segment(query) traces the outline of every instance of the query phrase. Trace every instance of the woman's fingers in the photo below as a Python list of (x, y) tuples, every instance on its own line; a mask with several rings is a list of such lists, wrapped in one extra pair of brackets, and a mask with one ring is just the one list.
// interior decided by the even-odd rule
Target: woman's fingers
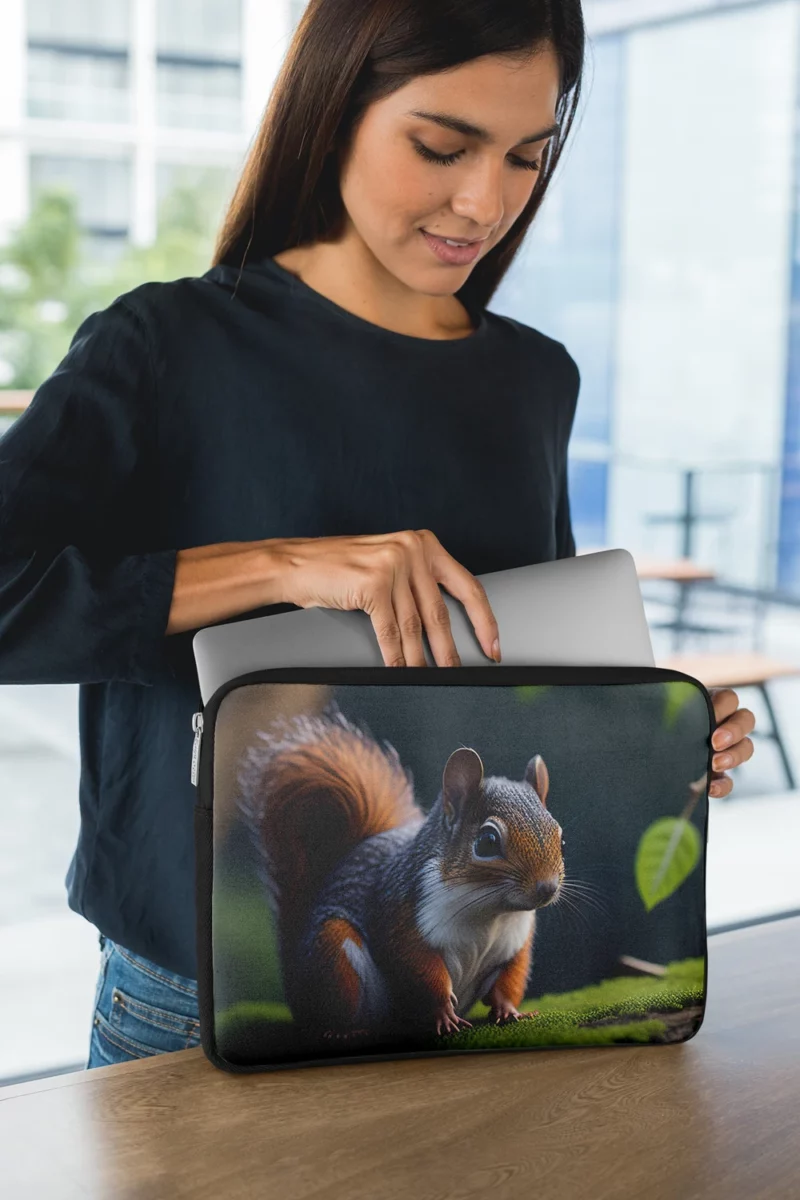
[(724, 751), (715, 753), (712, 759), (712, 767), (714, 771), (724, 771), (740, 764), (750, 759), (754, 751), (754, 743), (749, 737), (745, 737), (729, 749)]
[(739, 703), (738, 694), (730, 687), (711, 689), (711, 696), (717, 724), (721, 723), (737, 710)]
[(712, 757), (712, 774), (709, 791), (710, 796), (721, 797), (728, 795), (733, 787), (733, 782), (724, 772), (748, 760), (754, 752), (754, 742), (747, 736), (755, 727), (755, 717), (751, 710), (739, 707), (738, 694), (731, 688), (718, 688), (710, 691), (717, 725), (711, 737), (711, 745), (715, 752)]
[[(450, 594), (462, 603), (471, 622), (484, 653), (491, 659), (500, 658), (494, 654), (493, 644), (499, 637), (499, 628), (484, 588), (478, 579), (446, 551), (433, 533), (428, 530), (417, 530), (423, 539), (431, 577), (436, 584), (441, 583)], [(449, 618), (447, 626), (449, 632)]]
[(740, 708), (725, 719), (714, 732), (711, 739), (714, 750), (727, 750), (740, 741), (747, 735), (752, 732), (755, 726), (754, 714), (748, 708)]
[[(414, 595), (407, 576), (401, 572), (396, 577), (392, 600), (402, 640), (402, 649), (405, 665), (410, 666), (426, 666), (427, 662), (425, 657), (422, 636), (423, 622), (417, 600)], [(435, 653), (438, 665), (441, 665)]]
[(438, 583), (463, 604), (486, 656), (493, 659), (492, 645), (498, 634), (497, 623), (481, 583), (448, 553), (430, 530), (398, 530), (392, 534), (273, 539), (282, 549), (283, 598), (296, 606), (363, 610), (370, 618), (386, 666), (427, 665), (423, 637), (426, 633), (435, 662), (441, 666), (457, 666), (461, 663), (450, 625), (450, 613)]
[(712, 736), (712, 745), (716, 750), (732, 744), (751, 732), (755, 726), (755, 718), (751, 710), (739, 707), (738, 694), (731, 688), (718, 688), (711, 691), (712, 700), (717, 727)]
[(393, 593), (391, 585), (387, 584), (373, 589), (368, 602), (364, 604), (364, 611), (369, 615), (385, 665), (390, 667), (406, 665), (403, 647), (403, 639), (392, 599)]
[(421, 616), (434, 660), (438, 666), (461, 666), (460, 657), (452, 633), (450, 614), (436, 579), (432, 573), (428, 558), (421, 543), (414, 554), (409, 581), (409, 587), (416, 607)]

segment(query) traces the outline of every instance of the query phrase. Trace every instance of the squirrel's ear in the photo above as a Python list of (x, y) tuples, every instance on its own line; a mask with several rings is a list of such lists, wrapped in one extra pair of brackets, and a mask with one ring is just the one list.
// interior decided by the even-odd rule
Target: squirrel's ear
[(461, 812), (466, 799), (480, 788), (484, 774), (482, 761), (477, 752), (470, 748), (461, 747), (451, 753), (444, 767), (442, 791), (442, 801), (445, 814), (449, 822), (453, 822)]
[(542, 756), (537, 754), (530, 759), (524, 772), (524, 781), (530, 784), (537, 793), (542, 805), (546, 807), (546, 799), (549, 786), (549, 774)]

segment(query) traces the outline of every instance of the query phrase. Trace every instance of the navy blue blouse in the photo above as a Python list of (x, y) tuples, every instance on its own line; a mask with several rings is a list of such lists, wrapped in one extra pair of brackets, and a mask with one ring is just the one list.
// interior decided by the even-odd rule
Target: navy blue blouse
[[(567, 451), (580, 384), (578, 368), (563, 344), (513, 319), (482, 310), (473, 335), (453, 340), (424, 339), (388, 331), (345, 310), (268, 258), (243, 268), (215, 267), (202, 276), (138, 286), (81, 322), (65, 357), (0, 441), (0, 683), (79, 683), (81, 829), (67, 879), (69, 904), (113, 940), (182, 975), (196, 976), (191, 716), (202, 706), (191, 647), (194, 630), (166, 636), (178, 548), (289, 536), (319, 537), (429, 527), (457, 560), (475, 575), (575, 554), (567, 487)], [(237, 615), (233, 620), (296, 608), (283, 603)]]

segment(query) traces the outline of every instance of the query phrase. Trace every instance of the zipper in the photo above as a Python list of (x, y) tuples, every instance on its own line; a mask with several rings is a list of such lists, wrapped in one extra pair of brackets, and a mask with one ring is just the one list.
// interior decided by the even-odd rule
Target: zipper
[[(207, 701), (202, 712), (193, 713), (192, 726), (195, 734), (191, 770), (192, 783), (198, 788), (201, 744), (205, 713), (210, 717), (209, 731), (211, 735), (220, 705), (226, 696), (238, 688), (260, 683), (390, 685), (437, 685), (444, 682), (449, 670), (437, 666), (388, 668), (384, 666), (306, 667), (264, 667), (240, 674), (222, 684)], [(524, 665), (488, 664), (450, 669), (452, 679), (458, 679), (458, 686), (523, 685), (530, 683), (532, 675), (537, 683), (556, 684), (633, 683), (683, 681), (694, 684), (706, 698), (711, 732), (716, 726), (712, 698), (706, 686), (694, 676), (675, 669), (657, 666), (609, 665), (569, 666), (550, 664), (528, 664)], [(213, 785), (209, 775), (207, 795), (197, 800), (204, 807), (213, 808)], [(214, 737), (208, 745), (209, 759), (213, 759)]]
[(198, 778), (199, 754), (203, 728), (203, 712), (195, 712), (192, 717), (192, 728), (194, 732), (194, 738), (191, 765), (191, 781), (194, 786), (197, 786)]

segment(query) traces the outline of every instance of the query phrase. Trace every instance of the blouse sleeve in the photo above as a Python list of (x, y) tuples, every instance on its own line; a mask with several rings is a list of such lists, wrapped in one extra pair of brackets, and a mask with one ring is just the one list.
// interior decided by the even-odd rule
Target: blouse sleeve
[(177, 550), (147, 551), (147, 533), (158, 490), (155, 382), (146, 329), (140, 318), (122, 297), (105, 309), (90, 315), (80, 324), (61, 363), (36, 391), (31, 402), (0, 439), (0, 683), (88, 683), (114, 680), (150, 684), (175, 675), (166, 655), (165, 632), (171, 603)]
[(555, 523), (556, 527), (556, 558), (575, 557), (576, 547), (571, 520), (568, 473), (568, 447), (574, 423), (580, 385), (580, 373), (576, 362), (562, 344), (562, 348), (566, 356), (568, 381), (565, 388), (561, 445), (561, 483), (557, 503)]
[(556, 541), (557, 547), (556, 558), (574, 557), (576, 553), (576, 547), (571, 522), (570, 507), (566, 468), (556, 515)]

